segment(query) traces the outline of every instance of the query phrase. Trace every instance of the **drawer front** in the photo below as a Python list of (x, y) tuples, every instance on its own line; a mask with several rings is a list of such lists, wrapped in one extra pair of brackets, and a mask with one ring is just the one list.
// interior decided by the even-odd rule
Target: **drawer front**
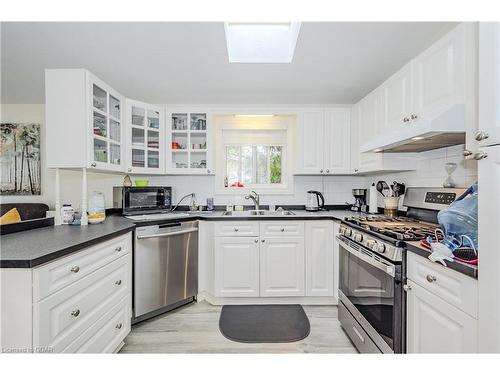
[(475, 318), (478, 316), (477, 306), (478, 302), (478, 297), (477, 280), (461, 274), (457, 271), (451, 270), (433, 262), (424, 257), (408, 252), (407, 262), (408, 262), (407, 273), (409, 279), (461, 310)]
[(373, 353), (377, 354), (381, 353), (381, 352), (366, 332), (361, 326), (354, 318), (341, 301), (339, 302), (338, 309), (338, 318), (343, 328), (360, 353)]
[(268, 222), (260, 222), (260, 236), (304, 236), (304, 221), (270, 221)]
[(58, 260), (39, 267), (33, 270), (33, 285), (34, 301), (39, 301), (48, 296), (81, 279), (109, 263), (117, 259), (123, 255), (131, 252), (131, 232), (124, 235), (84, 249), (76, 253)]
[(259, 221), (234, 221), (232, 222), (215, 222), (215, 235), (220, 237), (223, 236), (247, 236), (245, 237), (259, 236)]
[(34, 304), (33, 343), (34, 347), (52, 347), (54, 352), (59, 352), (100, 319), (113, 306), (125, 297), (131, 298), (131, 255), (130, 253), (101, 268), (95, 272), (50, 296), (40, 302)]
[(87, 330), (67, 347), (62, 351), (65, 353), (113, 353), (119, 345), (129, 333), (131, 329), (131, 299), (127, 296), (114, 306), (97, 322)]

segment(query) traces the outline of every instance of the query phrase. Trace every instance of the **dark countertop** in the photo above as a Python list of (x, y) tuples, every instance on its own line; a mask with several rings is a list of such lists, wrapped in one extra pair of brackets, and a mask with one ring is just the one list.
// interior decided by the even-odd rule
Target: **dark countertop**
[[(478, 265), (472, 265), (464, 263), (457, 261), (450, 262), (446, 260), (447, 268), (451, 269), (466, 275), (473, 278), (478, 278)], [(406, 242), (406, 250), (426, 258), (430, 255), (430, 251), (417, 243), (413, 242)], [(441, 264), (436, 262), (436, 264), (441, 265)]]
[(0, 237), (1, 246), (0, 251), (0, 268), (32, 268), (67, 255), (84, 248), (134, 230), (136, 226), (153, 225), (172, 221), (207, 220), (226, 221), (263, 220), (342, 220), (345, 216), (360, 215), (366, 215), (346, 210), (337, 210), (314, 212), (308, 212), (304, 210), (294, 210), (295, 215), (284, 216), (254, 216), (250, 217), (232, 216), (223, 216), (224, 211), (190, 213), (182, 212), (184, 215), (172, 215), (172, 218), (153, 221), (134, 221), (118, 215), (108, 215), (103, 223), (83, 227), (67, 225), (53, 226), (4, 235)]
[(32, 268), (47, 262), (52, 261), (81, 249), (106, 240), (134, 230), (135, 226), (131, 221), (119, 216), (108, 216), (104, 222), (99, 224), (84, 226), (74, 226), (70, 225), (52, 226), (4, 235), (0, 236), (0, 268)]

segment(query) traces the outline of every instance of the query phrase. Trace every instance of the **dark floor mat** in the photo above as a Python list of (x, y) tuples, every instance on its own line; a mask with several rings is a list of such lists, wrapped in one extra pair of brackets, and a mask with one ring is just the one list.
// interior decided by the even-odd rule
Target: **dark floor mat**
[(308, 337), (310, 330), (310, 324), (308, 318), (301, 305), (227, 305), (222, 307), (219, 323), (219, 328), (222, 334), (227, 338), (234, 341), (248, 343), (281, 343), (298, 341)]

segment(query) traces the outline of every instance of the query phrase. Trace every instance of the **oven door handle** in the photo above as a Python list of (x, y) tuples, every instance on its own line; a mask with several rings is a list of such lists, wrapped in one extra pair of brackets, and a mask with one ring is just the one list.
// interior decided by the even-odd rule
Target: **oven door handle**
[(383, 271), (393, 277), (395, 277), (395, 266), (390, 266), (382, 263), (376, 260), (371, 257), (360, 252), (352, 248), (347, 244), (343, 241), (342, 240), (341, 245), (341, 246), (350, 253), (365, 262)]
[(164, 233), (157, 234), (143, 235), (138, 235), (137, 238), (138, 239), (154, 238), (161, 237), (168, 237), (172, 236), (185, 234), (194, 232), (198, 232), (198, 228), (192, 228), (194, 229), (189, 229), (185, 230), (175, 231)]

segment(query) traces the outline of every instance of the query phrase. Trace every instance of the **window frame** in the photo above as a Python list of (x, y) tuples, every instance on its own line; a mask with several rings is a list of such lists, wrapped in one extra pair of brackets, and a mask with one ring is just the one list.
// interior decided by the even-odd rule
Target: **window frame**
[[(281, 113), (263, 122), (262, 119), (254, 118), (240, 118), (233, 113), (219, 112), (219, 114), (214, 114), (214, 121), (215, 161), (215, 194), (220, 195), (242, 195), (250, 193), (253, 190), (260, 194), (273, 195), (294, 195), (293, 170), (293, 162), (292, 158), (295, 139), (294, 138), (296, 123), (296, 113)], [(241, 188), (224, 186), (224, 180), (226, 176), (226, 145), (255, 145), (282, 146), (282, 151), (281, 155), (282, 161), (281, 180), (281, 184), (254, 184)], [(226, 142), (223, 133), (226, 130), (237, 130), (262, 132), (267, 130), (272, 131), (279, 130), (283, 132), (279, 140), (275, 142), (236, 142)]]

